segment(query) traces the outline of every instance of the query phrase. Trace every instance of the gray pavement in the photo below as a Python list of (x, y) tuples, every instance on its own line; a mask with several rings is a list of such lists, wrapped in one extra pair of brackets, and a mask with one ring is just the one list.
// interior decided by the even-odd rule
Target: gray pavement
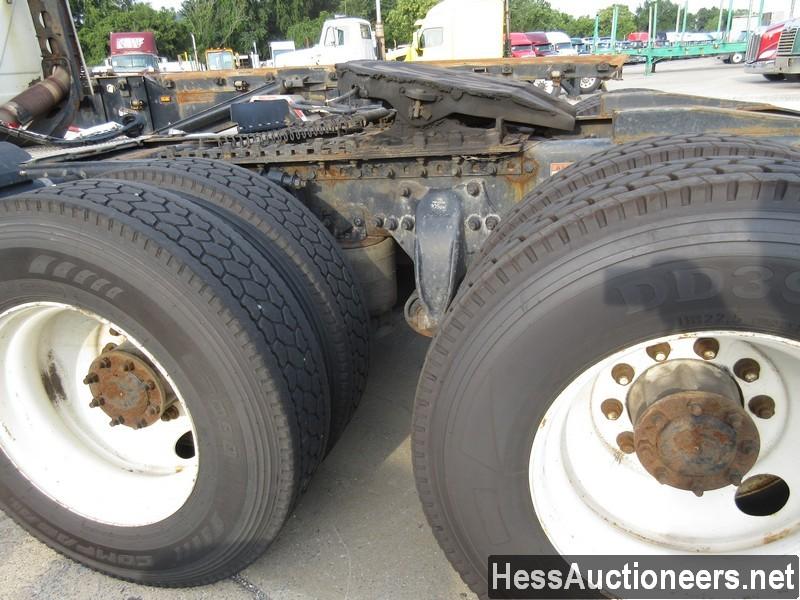
[[(363, 403), (341, 441), (325, 461), (275, 545), (238, 577), (208, 587), (185, 590), (170, 590), (142, 587), (105, 577), (64, 558), (33, 539), (0, 513), (0, 597), (4, 600), (175, 600), (182, 599), (265, 600), (373, 600), (457, 600), (474, 598), (449, 565), (430, 532), (417, 499), (410, 464), (409, 432), (414, 390), (428, 342), (405, 327), (399, 314), (394, 315), (394, 324), (375, 342), (370, 380)], [(662, 63), (654, 76), (645, 77), (641, 66), (626, 67), (624, 81), (610, 83), (608, 88), (643, 87), (774, 103), (787, 108), (800, 109), (800, 83), (769, 83), (760, 76), (746, 75), (740, 66), (726, 66), (711, 58)]]
[(770, 82), (760, 75), (747, 73), (741, 65), (727, 65), (715, 58), (701, 58), (695, 59), (668, 61), (656, 64), (656, 73), (646, 76), (644, 72), (644, 65), (630, 65), (623, 68), (623, 81), (610, 81), (607, 85), (609, 90), (624, 88), (648, 88), (679, 93), (724, 98), (752, 102), (765, 102), (789, 109), (800, 110), (800, 82)]

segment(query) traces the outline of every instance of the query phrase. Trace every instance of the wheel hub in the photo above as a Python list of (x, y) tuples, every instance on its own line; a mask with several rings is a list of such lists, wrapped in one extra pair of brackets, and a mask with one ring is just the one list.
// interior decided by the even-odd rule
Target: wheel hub
[(149, 426), (161, 419), (168, 406), (168, 389), (155, 368), (129, 348), (109, 344), (104, 350), (92, 363), (84, 382), (88, 385), (93, 397), (90, 406), (101, 408), (111, 419), (110, 426), (123, 425), (136, 429)]
[(741, 483), (742, 477), (757, 462), (760, 446), (759, 435), (754, 423), (743, 407), (739, 389), (730, 374), (715, 365), (698, 360), (683, 359), (662, 363), (648, 369), (632, 384), (627, 401), (634, 430), (634, 447), (638, 458), (647, 471), (662, 484), (691, 491), (700, 496), (703, 492)]

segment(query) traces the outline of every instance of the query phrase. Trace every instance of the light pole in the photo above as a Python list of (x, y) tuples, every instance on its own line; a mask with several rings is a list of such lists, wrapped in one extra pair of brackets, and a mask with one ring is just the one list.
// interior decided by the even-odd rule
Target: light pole
[(385, 44), (384, 29), (382, 21), (381, 7), (380, 0), (376, 0), (376, 23), (375, 30), (378, 46), (378, 57), (380, 60), (384, 60), (386, 55), (385, 50)]

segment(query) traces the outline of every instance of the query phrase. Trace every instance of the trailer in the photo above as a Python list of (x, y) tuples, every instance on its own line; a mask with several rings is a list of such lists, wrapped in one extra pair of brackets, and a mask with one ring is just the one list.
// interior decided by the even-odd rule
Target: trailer
[(357, 60), (334, 68), (276, 71), (278, 97), (226, 107), (235, 131), (186, 133), (178, 120), (168, 129), (141, 136), (143, 118), (134, 117), (106, 138), (64, 142), (57, 135), (90, 98), (72, 37), (52, 32), (70, 24), (64, 2), (29, 0), (41, 47), (44, 75), (60, 68), (1, 107), (0, 189), (0, 506), (27, 531), (66, 556), (115, 577), (150, 585), (178, 587), (205, 584), (238, 572), (268, 548), (355, 410), (368, 378), (371, 316), (385, 314), (398, 301), (395, 265), (402, 259), (413, 266), (415, 290), (403, 307), (408, 326), (432, 339), (418, 385), (411, 428), (415, 476), (424, 511), (445, 554), (478, 597), (488, 598), (487, 558), (493, 554), (796, 554), (800, 511), (797, 476), (800, 270), (800, 114), (767, 105), (646, 91), (608, 93), (573, 106), (499, 70), (496, 74), (426, 65)]

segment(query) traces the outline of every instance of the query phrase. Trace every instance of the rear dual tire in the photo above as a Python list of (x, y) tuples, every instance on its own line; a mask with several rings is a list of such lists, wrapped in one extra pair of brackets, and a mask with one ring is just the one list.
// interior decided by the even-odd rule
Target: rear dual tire
[[(259, 556), (276, 536), (330, 445), (332, 384), (320, 324), (297, 258), (275, 242), (281, 225), (287, 238), (300, 239), (299, 230), (314, 231), (313, 220), (277, 223), (271, 238), (220, 204), (199, 201), (213, 186), (199, 187), (200, 176), (187, 176), (170, 192), (170, 186), (109, 179), (72, 181), (0, 201), (0, 332), (12, 332), (30, 352), (35, 379), (26, 382), (31, 406), (21, 406), (12, 378), (24, 376), (24, 369), (2, 374), (0, 411), (34, 412), (74, 450), (100, 462), (109, 473), (124, 472), (129, 479), (127, 512), (108, 513), (107, 507), (123, 501), (114, 486), (82, 465), (63, 463), (55, 452), (50, 460), (60, 468), (58, 481), (82, 481), (86, 492), (71, 490), (76, 502), (65, 502), (67, 495), (14, 445), (13, 431), (0, 434), (0, 506), (24, 528), (57, 551), (107, 574), (144, 584), (177, 587), (205, 584), (236, 573)], [(170, 471), (149, 469), (137, 462), (119, 464), (112, 436), (156, 435), (171, 424), (160, 421), (141, 431), (109, 426), (100, 408), (86, 408), (92, 396), (80, 380), (109, 335), (124, 335), (155, 361), (181, 397), (180, 416), (191, 426), (192, 438), (175, 440), (173, 452), (187, 455), (197, 474), (177, 499), (162, 498), (156, 481), (169, 481)], [(15, 325), (18, 315), (43, 306), (98, 323), (79, 343), (59, 336), (31, 337), (38, 315), (33, 313), (25, 327)], [(353, 354), (345, 377), (354, 379), (347, 402), (354, 405), (363, 386), (354, 361), (366, 359), (366, 338)], [(92, 424), (88, 431), (79, 430), (64, 407), (90, 412), (78, 421)], [(355, 319), (362, 304), (355, 284), (347, 288)], [(328, 233), (317, 223), (317, 248), (309, 248), (305, 256), (326, 247)], [(47, 359), (54, 343), (69, 348), (60, 352), (66, 360)], [(306, 209), (289, 206), (292, 198), (279, 202), (292, 215)], [(346, 339), (365, 335), (366, 319)], [(352, 412), (352, 406), (339, 414), (341, 428)], [(263, 210), (281, 215), (268, 198)], [(93, 432), (107, 438), (102, 445), (91, 437)], [(250, 180), (264, 192), (271, 184)], [(13, 353), (15, 347), (1, 344), (3, 352)], [(341, 255), (326, 258), (335, 267)], [(215, 164), (193, 166), (215, 171)], [(178, 459), (176, 473), (187, 466)], [(140, 503), (129, 501), (142, 491)], [(341, 276), (353, 283), (348, 270)], [(337, 324), (351, 317), (339, 315)]]
[[(615, 528), (612, 507), (598, 500), (601, 490), (619, 490), (618, 502), (652, 493), (656, 499), (671, 490), (644, 476), (641, 491), (619, 487), (616, 474), (636, 467), (619, 468), (617, 455), (609, 452), (608, 470), (597, 474), (599, 487), (555, 489), (570, 460), (566, 455), (542, 467), (542, 458), (563, 447), (569, 455), (579, 456), (587, 441), (585, 436), (548, 437), (546, 448), (541, 444), (557, 402), (577, 379), (612, 356), (651, 340), (721, 330), (758, 339), (777, 339), (789, 347), (798, 346), (800, 326), (796, 306), (800, 299), (800, 244), (795, 233), (800, 222), (800, 164), (795, 160), (720, 157), (664, 163), (598, 178), (588, 187), (553, 199), (508, 232), (507, 241), (474, 265), (432, 344), (420, 378), (414, 412), (412, 444), (416, 482), (426, 515), (442, 548), (465, 582), (482, 598), (487, 598), (487, 559), (489, 555), (593, 553), (586, 542), (571, 546), (563, 532), (578, 515), (566, 519), (541, 497), (541, 486), (551, 485), (562, 505), (577, 507), (588, 514), (610, 511), (585, 534), (607, 542), (604, 554), (630, 554), (672, 551), (671, 542), (642, 543), (650, 533)], [(791, 522), (800, 508), (795, 502), (777, 513), (778, 522)], [(775, 552), (794, 552), (800, 543), (785, 538)], [(666, 523), (664, 513), (653, 514), (645, 522)], [(748, 552), (773, 551), (760, 545), (738, 549)], [(701, 551), (709, 540), (700, 539), (697, 547), (685, 551)], [(727, 508), (735, 513), (732, 487)], [(765, 536), (773, 523), (761, 521)], [(651, 502), (638, 502), (645, 513)], [(777, 475), (792, 478), (792, 470)]]

